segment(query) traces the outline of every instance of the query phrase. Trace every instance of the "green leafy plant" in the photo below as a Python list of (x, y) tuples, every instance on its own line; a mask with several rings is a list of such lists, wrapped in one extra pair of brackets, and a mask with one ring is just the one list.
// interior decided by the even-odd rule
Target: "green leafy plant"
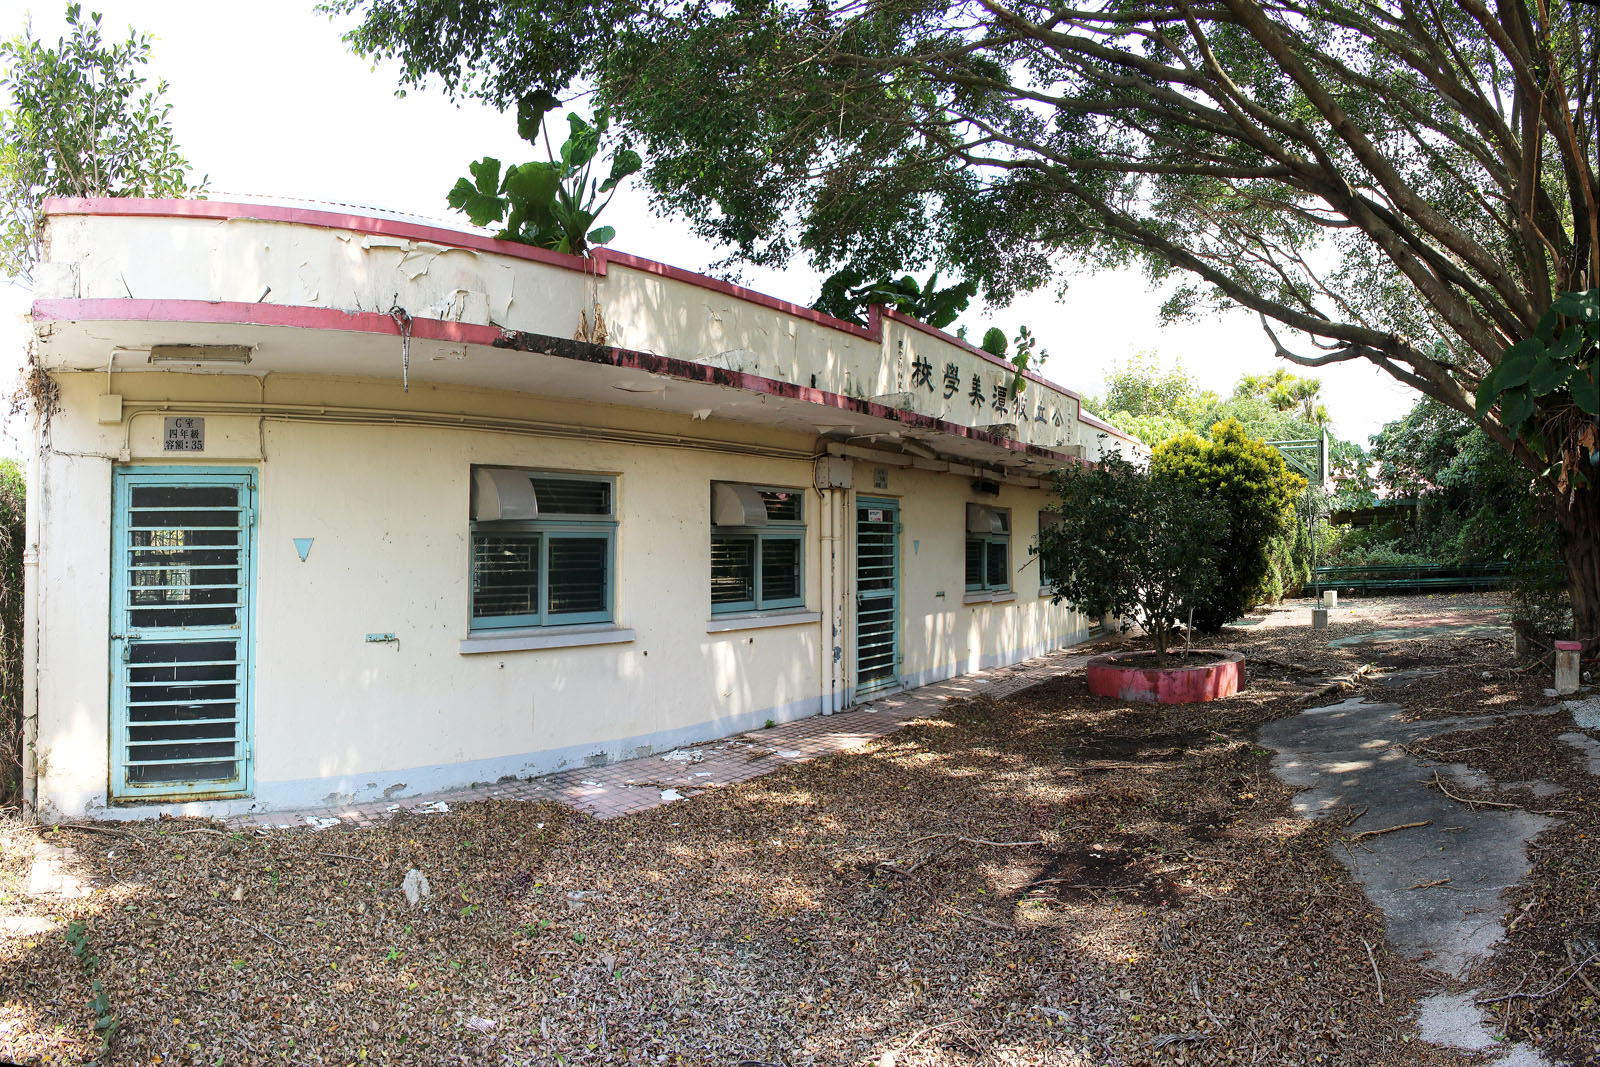
[(592, 124), (574, 112), (567, 115), (569, 133), (558, 152), (552, 149), (544, 119), (559, 103), (553, 94), (541, 90), (520, 100), (517, 112), (518, 134), (531, 143), (543, 142), (549, 159), (507, 166), (502, 174), (501, 160), (489, 156), (468, 165), (471, 177), (459, 179), (447, 196), (450, 206), (465, 213), (476, 226), (504, 224), (497, 237), (560, 252), (583, 256), (591, 246), (608, 244), (615, 236), (614, 227), (593, 225), (608, 204), (622, 180), (642, 169), (642, 156), (627, 147), (613, 153), (609, 172), (603, 180), (593, 174), (603, 140), (610, 127), (610, 115), (604, 108), (597, 109)]
[(848, 267), (833, 274), (824, 281), (815, 309), (840, 319), (865, 325), (865, 308), (875, 304), (885, 306), (937, 328), (948, 326), (966, 308), (978, 290), (975, 282), (965, 281), (939, 289), (936, 269), (924, 283), (919, 283), (912, 275), (868, 281), (862, 271)]
[(1071, 465), (1056, 474), (1057, 520), (1040, 529), (1039, 555), (1046, 572), (1054, 576), (1056, 604), (1065, 600), (1085, 615), (1117, 615), (1124, 631), (1136, 623), (1154, 638), (1157, 663), (1164, 662), (1169, 635), (1191, 606), (1206, 599), (1218, 581), (1218, 561), (1229, 524), (1225, 510), (1183, 482), (1152, 477), (1113, 453), (1094, 466)]
[(1533, 335), (1508, 347), (1498, 363), (1481, 378), (1476, 393), (1477, 410), (1484, 415), (1498, 404), (1500, 424), (1548, 467), (1541, 476), (1555, 478), (1557, 491), (1565, 493), (1569, 486), (1587, 486), (1594, 480), (1590, 469), (1600, 462), (1600, 289), (1559, 294), (1538, 321)]
[(1289, 471), (1277, 450), (1248, 434), (1237, 421), (1227, 420), (1214, 426), (1209, 441), (1189, 432), (1155, 447), (1151, 466), (1155, 478), (1185, 487), (1191, 492), (1226, 509), (1229, 531), (1218, 563), (1219, 579), (1208, 594), (1195, 601), (1195, 623), (1200, 629), (1213, 630), (1239, 616), (1255, 604), (1272, 596), (1272, 542), (1292, 521), (1294, 502), (1307, 486), (1305, 479)]
[(138, 71), (149, 61), (150, 37), (132, 32), (122, 44), (108, 44), (102, 37), (98, 12), (84, 20), (79, 3), (66, 6), (67, 34), (51, 49), (30, 33), (0, 43), (0, 86), (10, 98), (10, 107), (0, 113), (0, 273), (28, 280), (39, 255), (43, 229), (42, 202), (48, 196), (190, 196), (202, 192), (206, 181), (189, 182), (189, 165), (175, 144), (164, 80), (151, 87)]
[(1014, 355), (1010, 359), (1017, 369), (1013, 380), (1012, 391), (1013, 395), (1021, 394), (1026, 388), (1027, 380), (1025, 376), (1031, 365), (1042, 364), (1049, 354), (1040, 346), (1038, 338), (1027, 326), (1019, 326)]
[(1009, 341), (1003, 330), (997, 327), (990, 327), (985, 333), (980, 346), (982, 350), (998, 357), (1005, 357), (1009, 345)]
[(82, 921), (75, 920), (69, 923), (64, 933), (64, 940), (86, 976), (90, 978), (90, 988), (91, 992), (90, 1007), (95, 1018), (94, 1030), (101, 1040), (103, 1050), (108, 1050), (119, 1023), (111, 1007), (108, 994), (97, 976), (100, 960), (90, 949), (88, 925)]

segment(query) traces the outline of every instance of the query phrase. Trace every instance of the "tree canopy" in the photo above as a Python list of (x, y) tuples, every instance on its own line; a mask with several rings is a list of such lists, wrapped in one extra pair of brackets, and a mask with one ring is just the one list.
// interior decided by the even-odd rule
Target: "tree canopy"
[(0, 221), (0, 274), (31, 280), (31, 270), (38, 257), (42, 226), (40, 206), (48, 196), (184, 196), (199, 192), (205, 183), (191, 184), (188, 163), (178, 149), (171, 128), (165, 80), (150, 86), (139, 70), (149, 62), (150, 38), (130, 30), (126, 42), (110, 45), (102, 37), (98, 12), (83, 20), (78, 3), (65, 9), (69, 32), (51, 48), (33, 37), (30, 29), (18, 38), (0, 43), (0, 83), (11, 95), (11, 108), (0, 112), (0, 191), (4, 206)]
[[(1600, 184), (1596, 184), (1594, 107), (1600, 91), (1600, 10), (1590, 4), (1416, 0), (1156, 0), (1066, 7), (1037, 0), (860, 0), (832, 4), (774, 0), (660, 5), (598, 0), (330, 0), (332, 9), (364, 15), (350, 41), (365, 54), (400, 57), (408, 82), (438, 77), (453, 89), (508, 104), (533, 91), (591, 89), (648, 148), (655, 201), (747, 261), (779, 265), (802, 253), (822, 267), (848, 263), (873, 278), (932, 263), (977, 283), (992, 302), (1053, 282), (1080, 265), (1142, 264), (1153, 279), (1174, 281), (1168, 316), (1233, 305), (1257, 312), (1275, 354), (1306, 367), (1365, 359), (1445, 405), (1477, 418), (1489, 437), (1560, 498), (1580, 631), (1600, 635), (1600, 506), (1575, 447), (1585, 396), (1600, 405), (1600, 349), (1588, 341), (1562, 352), (1586, 367), (1588, 387), (1569, 375), (1544, 394), (1503, 376), (1478, 407), (1479, 383), (1510, 346), (1565, 337), (1559, 295), (1600, 285)], [(1497, 400), (1508, 385), (1515, 409), (1503, 422)], [(1514, 433), (1530, 416), (1551, 433)]]

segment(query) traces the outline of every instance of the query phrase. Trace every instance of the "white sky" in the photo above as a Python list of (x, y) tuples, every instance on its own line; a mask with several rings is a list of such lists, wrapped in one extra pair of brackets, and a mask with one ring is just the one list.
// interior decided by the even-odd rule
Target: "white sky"
[[(445, 204), (445, 194), (471, 161), (488, 153), (511, 163), (531, 156), (531, 147), (515, 136), (514, 120), (473, 101), (454, 105), (437, 89), (397, 98), (394, 68), (378, 69), (350, 54), (339, 37), (350, 21), (335, 23), (313, 12), (311, 0), (265, 0), (251, 4), (185, 0), (83, 0), (84, 12), (101, 11), (106, 38), (124, 40), (129, 25), (155, 38), (148, 75), (167, 79), (177, 141), (198, 172), (209, 175), (211, 197), (224, 200), (231, 193), (341, 202), (434, 217), (461, 229), (469, 224)], [(1060, 300), (1051, 291), (1033, 294), (1002, 310), (973, 306), (961, 320), (974, 338), (998, 324), (1012, 337), (1021, 323), (1033, 329), (1050, 355), (1040, 372), (1080, 392), (1099, 393), (1107, 370), (1136, 352), (1152, 350), (1168, 362), (1179, 358), (1205, 387), (1226, 394), (1241, 374), (1267, 372), (1280, 365), (1254, 317), (1241, 313), (1163, 329), (1156, 319), (1160, 300), (1133, 271), (1078, 276)], [(1363, 442), (1385, 422), (1403, 415), (1417, 395), (1363, 362), (1321, 369), (1324, 396), (1339, 435)], [(642, 186), (630, 181), (601, 220), (617, 227), (616, 248), (694, 270), (706, 269), (722, 253), (691, 235), (684, 220), (653, 217)], [(9, 394), (26, 343), (21, 317), (30, 299), (23, 289), (0, 281), (0, 387)], [(35, 36), (52, 43), (65, 31), (65, 0), (50, 4), (0, 0), (0, 37), (16, 37), (31, 16)], [(744, 280), (758, 290), (806, 304), (815, 298), (821, 277), (802, 264), (783, 271), (745, 270)], [(8, 425), (0, 449), (19, 455), (16, 427)]]

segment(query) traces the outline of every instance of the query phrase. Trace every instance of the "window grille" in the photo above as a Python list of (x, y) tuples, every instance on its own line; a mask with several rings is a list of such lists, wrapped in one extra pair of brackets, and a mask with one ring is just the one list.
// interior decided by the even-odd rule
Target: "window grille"
[(614, 481), (608, 478), (532, 471), (512, 473), (524, 475), (532, 488), (535, 519), (482, 519), (472, 522), (471, 627), (486, 629), (606, 622), (613, 620), (615, 533)]
[(712, 483), (711, 583), (711, 612), (720, 613), (802, 606), (804, 602), (803, 568), (805, 527), (804, 490)]
[(965, 560), (965, 586), (968, 591), (1002, 591), (1010, 589), (1010, 511), (969, 503)]
[(1042, 548), (1045, 532), (1060, 525), (1062, 518), (1061, 514), (1055, 511), (1041, 510), (1039, 514), (1040, 545), (1039, 578), (1042, 591), (1054, 591), (1057, 576), (1051, 568), (1047, 559), (1043, 553)]

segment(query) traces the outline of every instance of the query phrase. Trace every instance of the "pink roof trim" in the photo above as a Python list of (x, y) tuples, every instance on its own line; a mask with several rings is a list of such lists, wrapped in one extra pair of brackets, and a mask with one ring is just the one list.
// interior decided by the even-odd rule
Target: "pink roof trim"
[[(35, 321), (137, 321), (239, 324), (389, 334), (398, 335), (398, 326), (386, 313), (350, 312), (330, 308), (259, 303), (114, 298), (110, 299), (46, 299), (33, 302), (32, 315)], [(1027, 455), (1064, 463), (1084, 462), (1059, 452), (926, 415), (792, 383), (675, 358), (611, 347), (587, 346), (606, 354), (609, 365), (643, 370), (688, 381), (720, 385), (850, 411), (948, 435), (981, 441)], [(532, 334), (479, 325), (419, 317), (412, 319), (413, 338), (526, 350)]]
[[(886, 318), (960, 348), (999, 367), (1014, 369), (1012, 364), (935, 327), (890, 309), (871, 306), (866, 327), (732, 283), (606, 247), (595, 248), (592, 258), (563, 254), (482, 235), (419, 223), (349, 213), (267, 204), (246, 204), (206, 200), (134, 198), (49, 198), (43, 202), (46, 215), (65, 216), (73, 215), (190, 218), (220, 220), (249, 219), (335, 229), (437, 243), (513, 257), (597, 276), (605, 276), (611, 263), (726, 295), (874, 342), (882, 342)], [(1080, 402), (1080, 418), (1130, 442), (1136, 438), (1081, 412), (1081, 395), (1030, 371), (1023, 376)]]

